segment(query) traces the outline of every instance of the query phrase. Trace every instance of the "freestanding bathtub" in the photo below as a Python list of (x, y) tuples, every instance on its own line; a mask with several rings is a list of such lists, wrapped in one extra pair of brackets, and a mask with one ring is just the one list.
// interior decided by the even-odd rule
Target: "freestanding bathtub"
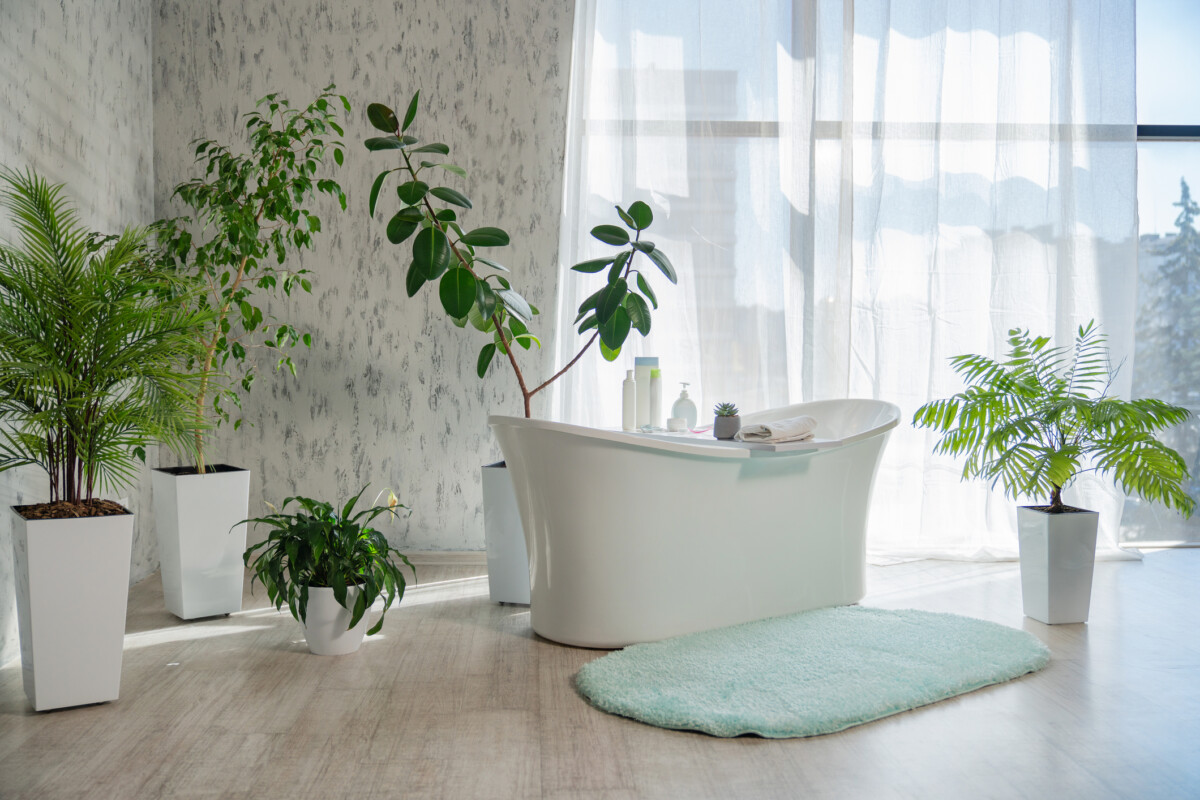
[(743, 424), (808, 414), (818, 421), (813, 441), (778, 445), (723, 442), (704, 436), (658, 435), (603, 430), (532, 419), (497, 416), (488, 418), (511, 473), (527, 546), (530, 569), (532, 627), (540, 636), (570, 645), (611, 648), (813, 608), (856, 603), (864, 594), (866, 520), (873, 481), (889, 431), (899, 423), (898, 407), (876, 400), (837, 400), (801, 404), (745, 416)]

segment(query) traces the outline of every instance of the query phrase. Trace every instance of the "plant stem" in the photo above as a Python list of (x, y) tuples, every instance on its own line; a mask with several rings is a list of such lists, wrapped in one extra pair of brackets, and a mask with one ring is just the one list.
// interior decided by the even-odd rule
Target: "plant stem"
[(1061, 493), (1061, 487), (1057, 485), (1052, 484), (1052, 488), (1051, 503), (1049, 509), (1049, 513), (1059, 513), (1063, 512), (1065, 507), (1062, 500)]

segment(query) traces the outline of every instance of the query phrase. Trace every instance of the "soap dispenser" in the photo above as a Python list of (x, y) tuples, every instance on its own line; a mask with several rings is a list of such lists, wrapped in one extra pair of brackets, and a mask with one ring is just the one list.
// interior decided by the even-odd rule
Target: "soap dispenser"
[(682, 388), (680, 396), (675, 402), (672, 407), (671, 416), (685, 419), (688, 430), (695, 428), (698, 420), (698, 414), (696, 405), (689, 397), (687, 390), (688, 382), (681, 382)]

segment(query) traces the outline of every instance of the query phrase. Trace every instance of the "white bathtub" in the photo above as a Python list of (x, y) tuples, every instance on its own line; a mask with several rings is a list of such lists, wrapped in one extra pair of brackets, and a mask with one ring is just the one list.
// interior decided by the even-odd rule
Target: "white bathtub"
[(871, 400), (840, 400), (801, 404), (742, 417), (743, 424), (807, 414), (819, 421), (813, 442), (770, 446), (721, 443), (709, 437), (653, 436), (498, 415), (488, 418), (511, 473), (524, 529), (530, 567), (532, 627), (542, 637), (576, 646), (611, 648), (813, 608), (856, 603), (864, 594), (866, 520), (873, 480), (889, 430), (898, 424), (900, 411), (894, 404)]

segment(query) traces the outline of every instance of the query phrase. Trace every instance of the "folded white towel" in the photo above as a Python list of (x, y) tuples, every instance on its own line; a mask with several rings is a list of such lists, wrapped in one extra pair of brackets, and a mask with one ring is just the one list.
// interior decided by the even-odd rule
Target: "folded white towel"
[(817, 421), (810, 416), (805, 415), (797, 417), (771, 421), (764, 423), (746, 425), (740, 429), (735, 438), (740, 441), (750, 442), (773, 443), (793, 442), (804, 441), (812, 438)]

